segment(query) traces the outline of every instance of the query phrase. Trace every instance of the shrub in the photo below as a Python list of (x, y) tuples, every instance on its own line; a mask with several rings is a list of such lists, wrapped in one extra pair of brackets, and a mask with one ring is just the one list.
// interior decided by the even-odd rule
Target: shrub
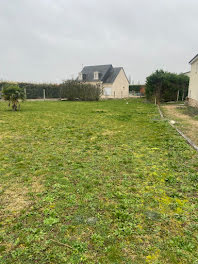
[(66, 81), (62, 83), (61, 87), (61, 91), (60, 93), (62, 98), (68, 98), (66, 99), (73, 101), (73, 100), (92, 101), (97, 101), (100, 99), (101, 91), (99, 85), (93, 85), (81, 82), (80, 82), (73, 80), (69, 80), (71, 81)]
[(24, 90), (22, 89), (16, 84), (6, 83), (8, 84), (4, 84), (2, 91), (2, 95), (4, 100), (9, 101), (9, 107), (10, 105), (12, 106), (12, 110), (16, 111), (20, 109), (20, 104), (19, 102), (21, 98), (22, 102), (25, 98)]
[(163, 70), (157, 70), (156, 72), (147, 77), (146, 82), (146, 95), (147, 99), (152, 100), (155, 96), (157, 100), (157, 102), (166, 101), (172, 101), (176, 100), (178, 95), (178, 90), (179, 92), (179, 99), (183, 100), (187, 95), (188, 94), (189, 78), (190, 77), (183, 75), (185, 74), (176, 74), (168, 72), (164, 72)]

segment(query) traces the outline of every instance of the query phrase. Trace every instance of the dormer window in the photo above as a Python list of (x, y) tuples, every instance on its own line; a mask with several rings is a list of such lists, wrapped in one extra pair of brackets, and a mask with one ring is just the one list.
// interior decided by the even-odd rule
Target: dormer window
[(94, 72), (94, 80), (98, 80), (99, 78), (99, 72)]
[(83, 80), (83, 74), (81, 73), (79, 73), (79, 80)]
[(81, 72), (80, 71), (78, 78), (78, 80), (83, 81), (87, 80), (86, 79), (86, 74), (84, 74)]

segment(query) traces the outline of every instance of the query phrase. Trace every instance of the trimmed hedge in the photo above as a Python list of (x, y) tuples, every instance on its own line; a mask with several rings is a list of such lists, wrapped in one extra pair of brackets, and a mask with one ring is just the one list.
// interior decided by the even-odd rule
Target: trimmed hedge
[(45, 97), (48, 98), (60, 98), (60, 85), (54, 84), (39, 84), (23, 83), (19, 83), (19, 86), (22, 88), (26, 89), (26, 98), (29, 99), (39, 99), (43, 98), (43, 91), (45, 88)]
[[(45, 89), (45, 94), (46, 98), (60, 98), (60, 85), (56, 84), (43, 84), (25, 83), (13, 83), (16, 84), (21, 88), (24, 90), (26, 90), (26, 98), (29, 99), (42, 99), (43, 97), (43, 89)], [(9, 83), (10, 85), (10, 82), (1, 82), (0, 85), (0, 89), (1, 91), (4, 85)], [(12, 82), (11, 84), (13, 84)]]
[(66, 81), (61, 84), (61, 97), (64, 98), (68, 98), (66, 99), (73, 101), (73, 100), (92, 101), (97, 101), (100, 99), (101, 93), (101, 88), (97, 85), (93, 85), (85, 83), (72, 80), (73, 81)]
[(43, 90), (45, 89), (45, 98), (53, 99), (54, 98), (65, 98), (69, 100), (95, 101), (96, 101), (100, 99), (101, 91), (100, 87), (98, 86), (87, 84), (82, 82), (82, 83), (73, 80), (71, 81), (66, 81), (61, 84), (45, 84), (23, 83), (0, 82), (0, 92), (5, 84), (16, 84), (22, 89), (26, 92), (26, 98), (29, 99), (42, 99), (44, 94)]

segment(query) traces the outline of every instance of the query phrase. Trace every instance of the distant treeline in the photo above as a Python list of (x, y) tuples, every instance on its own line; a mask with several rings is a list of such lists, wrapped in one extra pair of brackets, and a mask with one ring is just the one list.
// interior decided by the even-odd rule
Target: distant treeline
[[(19, 87), (25, 91), (26, 97), (28, 99), (39, 99), (48, 98), (52, 99), (55, 98), (66, 98), (69, 100), (86, 100), (90, 101), (95, 100), (99, 100), (101, 93), (100, 87), (72, 80), (70, 81), (66, 81), (60, 84), (49, 84), (43, 83), (39, 84), (31, 83), (20, 82), (16, 83)], [(2, 90), (4, 85), (12, 82), (0, 82), (0, 91)]]

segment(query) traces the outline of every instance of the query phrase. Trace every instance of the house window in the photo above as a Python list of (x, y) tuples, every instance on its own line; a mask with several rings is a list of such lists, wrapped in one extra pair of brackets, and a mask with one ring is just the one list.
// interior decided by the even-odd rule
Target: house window
[(109, 87), (105, 87), (104, 90), (104, 95), (107, 96), (111, 96), (111, 88)]
[(94, 72), (94, 80), (98, 80), (99, 78), (99, 72)]
[(79, 80), (83, 80), (83, 74), (81, 73), (79, 73)]
[(80, 73), (79, 74), (78, 80), (83, 81), (87, 80), (86, 79), (86, 74)]

